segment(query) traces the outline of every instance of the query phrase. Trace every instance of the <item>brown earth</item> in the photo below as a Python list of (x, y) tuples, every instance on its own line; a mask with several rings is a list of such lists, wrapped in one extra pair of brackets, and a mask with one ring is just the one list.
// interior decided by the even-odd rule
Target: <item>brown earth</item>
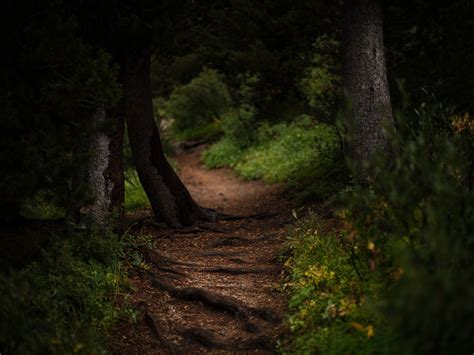
[(202, 147), (179, 155), (180, 176), (197, 202), (203, 206), (233, 215), (244, 215), (248, 218), (216, 222), (182, 230), (170, 230), (153, 223), (149, 211), (130, 217), (138, 221), (132, 228), (132, 233), (150, 235), (155, 241), (155, 249), (142, 251), (146, 262), (142, 267), (135, 267), (128, 273), (133, 289), (130, 296), (131, 305), (140, 310), (141, 315), (137, 323), (123, 323), (119, 325), (110, 343), (111, 352), (122, 354), (150, 354), (249, 353), (262, 354), (275, 352), (278, 340), (284, 331), (282, 323), (285, 314), (286, 304), (285, 296), (278, 289), (281, 278), (281, 265), (278, 260), (285, 238), (285, 231), (292, 221), (291, 212), (292, 206), (282, 195), (282, 188), (276, 185), (270, 186), (258, 181), (246, 182), (238, 178), (228, 169), (207, 170), (201, 166), (200, 157)]

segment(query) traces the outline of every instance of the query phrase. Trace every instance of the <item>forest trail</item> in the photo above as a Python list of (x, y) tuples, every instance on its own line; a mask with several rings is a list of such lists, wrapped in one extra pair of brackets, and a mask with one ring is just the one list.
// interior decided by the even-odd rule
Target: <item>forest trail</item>
[(150, 354), (249, 353), (262, 354), (275, 352), (277, 340), (283, 333), (282, 321), (286, 307), (285, 297), (278, 289), (281, 272), (278, 256), (285, 239), (285, 232), (291, 221), (291, 203), (282, 198), (282, 187), (267, 185), (259, 181), (246, 182), (238, 178), (228, 169), (206, 170), (200, 162), (201, 147), (180, 154), (176, 158), (180, 167), (179, 175), (197, 202), (203, 206), (234, 215), (254, 216), (245, 219), (207, 223), (203, 227), (178, 231), (168, 230), (149, 222), (140, 222), (133, 229), (134, 234), (150, 235), (155, 241), (155, 249), (141, 251), (145, 256), (146, 267), (132, 269), (129, 275), (133, 288), (131, 302), (133, 306), (140, 309), (143, 316), (136, 324), (121, 324), (111, 343), (111, 349), (114, 353), (127, 354)]

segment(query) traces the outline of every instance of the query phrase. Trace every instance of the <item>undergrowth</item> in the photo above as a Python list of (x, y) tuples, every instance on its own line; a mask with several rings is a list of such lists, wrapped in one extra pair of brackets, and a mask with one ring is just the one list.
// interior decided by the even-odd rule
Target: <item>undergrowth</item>
[(391, 162), (376, 156), (369, 164), (374, 177), (370, 182), (347, 187), (341, 196), (338, 222), (341, 226), (339, 232), (329, 231), (316, 216), (303, 221), (290, 232), (289, 246), (291, 253), (285, 264), (287, 272), (285, 287), (290, 296), (288, 326), (291, 335), (282, 346), (282, 352), (304, 354), (320, 353), (325, 354), (436, 354), (469, 353), (474, 346), (472, 317), (474, 313), (471, 300), (474, 294), (473, 265), (474, 197), (473, 193), (474, 121), (468, 113), (456, 114), (455, 110), (431, 97), (414, 110), (407, 110), (397, 115), (397, 132), (390, 132), (395, 157)]
[(125, 210), (130, 212), (145, 208), (149, 205), (148, 199), (144, 190), (138, 178), (137, 174), (133, 171), (126, 172), (125, 187)]
[[(310, 192), (321, 197), (326, 196), (344, 185), (346, 175), (344, 171), (344, 166), (339, 139), (335, 127), (331, 125), (322, 123), (316, 123), (307, 116), (302, 116), (293, 123), (282, 123), (271, 126), (266, 124), (259, 127), (253, 144), (240, 144), (230, 135), (225, 135), (220, 141), (213, 145), (203, 153), (203, 160), (206, 167), (211, 168), (228, 166), (234, 169), (241, 176), (246, 179), (261, 179), (269, 183), (277, 183), (284, 182), (293, 188), (312, 188)], [(331, 185), (320, 183), (319, 189), (315, 188), (315, 181), (327, 180), (332, 177)]]
[(126, 281), (126, 271), (123, 266), (126, 246), (117, 236), (104, 229), (96, 229), (89, 232), (61, 232), (49, 236), (46, 244), (41, 247), (41, 255), (17, 269), (3, 269), (0, 274), (0, 353), (5, 354), (29, 354), (33, 353), (66, 354), (98, 354), (105, 353), (107, 334), (121, 317), (133, 318), (134, 314), (123, 295), (127, 288)]
[(387, 343), (388, 332), (381, 319), (376, 312), (374, 306), (384, 285), (383, 278), (378, 274), (374, 274), (369, 278), (362, 278), (358, 271), (354, 266), (354, 253), (358, 253), (349, 242), (344, 230), (334, 232), (334, 226), (327, 227), (317, 215), (312, 216), (299, 222), (290, 233), (288, 244), (291, 254), (284, 264), (287, 275), (283, 288), (289, 295), (289, 316), (286, 323), (291, 334), (281, 347), (281, 351), (286, 354), (311, 354), (315, 353), (328, 354), (363, 354), (380, 352)]

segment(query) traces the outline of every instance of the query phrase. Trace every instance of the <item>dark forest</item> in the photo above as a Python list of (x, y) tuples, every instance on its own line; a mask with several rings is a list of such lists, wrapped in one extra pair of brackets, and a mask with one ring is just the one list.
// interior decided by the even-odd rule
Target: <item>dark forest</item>
[(5, 0), (1, 14), (2, 53), (0, 78), (0, 354), (191, 354), (208, 353), (357, 354), (472, 354), (474, 343), (474, 1), (291, 0), (135, 0)]

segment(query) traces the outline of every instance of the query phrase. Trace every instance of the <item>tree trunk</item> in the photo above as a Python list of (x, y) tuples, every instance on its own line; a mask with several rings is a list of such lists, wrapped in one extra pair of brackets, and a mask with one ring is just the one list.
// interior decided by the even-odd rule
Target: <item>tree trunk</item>
[(124, 185), (124, 172), (123, 159), (124, 143), (125, 117), (123, 111), (123, 99), (121, 99), (117, 105), (117, 106), (107, 112), (112, 127), (111, 138), (109, 144), (110, 159), (106, 174), (108, 178), (113, 184), (110, 196), (110, 201), (111, 203), (109, 209), (113, 214), (114, 220), (114, 227), (119, 234), (122, 234), (124, 230), (124, 200), (125, 196)]
[(344, 0), (343, 52), (343, 82), (345, 93), (349, 101), (350, 110), (349, 125), (349, 155), (355, 163), (356, 172), (362, 180), (368, 179), (372, 173), (364, 165), (378, 150), (388, 158), (390, 154), (389, 140), (383, 129), (393, 127), (393, 116), (387, 79), (383, 39), (383, 15), (380, 0)]
[[(78, 144), (78, 154), (86, 156), (86, 161), (80, 169), (73, 186), (75, 193), (73, 194), (69, 214), (76, 226), (87, 228), (93, 225), (103, 225), (113, 222), (111, 212), (115, 213), (117, 218), (115, 227), (120, 231), (123, 226), (123, 209), (124, 195), (123, 162), (122, 164), (124, 124), (123, 116), (111, 114), (107, 117), (105, 108), (101, 107), (96, 110), (93, 120), (92, 132), (83, 132), (79, 135)], [(83, 194), (86, 190), (89, 197), (85, 202)]]
[(157, 125), (154, 119), (152, 101), (150, 74), (150, 50), (146, 48), (134, 50), (131, 48), (123, 54), (122, 68), (123, 72), (123, 85), (127, 126), (132, 153), (137, 172), (151, 205), (156, 218), (171, 227), (180, 227), (184, 225), (190, 225), (197, 219), (202, 218), (204, 214), (202, 210), (194, 201), (188, 191), (167, 161), (164, 154)]

